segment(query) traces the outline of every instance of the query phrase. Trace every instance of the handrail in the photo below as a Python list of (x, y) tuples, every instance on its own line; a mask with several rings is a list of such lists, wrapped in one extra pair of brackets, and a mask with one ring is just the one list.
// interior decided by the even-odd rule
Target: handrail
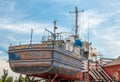
[(112, 81), (112, 78), (105, 72), (101, 66), (97, 64), (99, 67), (108, 78)]
[(61, 48), (57, 47), (54, 49), (59, 50), (61, 51), (69, 54), (72, 55), (72, 52)]
[[(113, 80), (97, 62), (93, 62), (93, 63), (90, 62), (88, 65), (89, 65), (89, 68), (88, 68), (90, 70), (89, 72), (92, 72), (90, 73), (91, 76), (92, 76), (94, 79), (96, 75), (96, 78), (98, 78), (99, 81), (103, 80), (102, 81), (113, 81)], [(93, 75), (91, 75), (91, 73), (93, 73)], [(97, 71), (97, 70), (99, 70)], [(93, 75), (95, 75), (93, 76)]]
[(28, 44), (24, 45), (12, 46), (9, 47), (9, 50), (17, 50), (24, 49), (28, 49), (31, 48), (29, 49), (40, 48), (52, 48), (52, 45), (46, 44), (32, 44), (30, 47), (30, 44)]
[(91, 67), (90, 70), (95, 76), (95, 78), (96, 76), (99, 81), (99, 77)]
[(98, 71), (103, 75), (106, 80), (109, 80), (109, 78), (104, 74), (102, 70)]
[(96, 80), (94, 81), (99, 81), (90, 70), (89, 74)]
[(104, 80), (105, 80), (100, 74), (97, 70), (93, 69), (93, 70), (99, 77), (99, 79)]

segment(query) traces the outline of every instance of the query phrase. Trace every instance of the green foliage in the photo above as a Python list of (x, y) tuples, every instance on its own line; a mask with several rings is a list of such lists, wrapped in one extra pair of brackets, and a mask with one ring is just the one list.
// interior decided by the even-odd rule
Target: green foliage
[(25, 82), (29, 82), (29, 78), (26, 74), (25, 78)]
[(8, 75), (8, 70), (3, 69), (3, 74), (0, 79), (0, 82), (13, 82), (13, 77), (9, 76)]
[(2, 82), (6, 82), (6, 80), (8, 76), (8, 70), (3, 69), (3, 75), (1, 77)]
[(14, 81), (14, 82), (18, 82), (17, 77), (16, 77)]
[(6, 81), (7, 82), (13, 82), (13, 77), (9, 76)]
[(24, 82), (24, 76), (23, 78), (22, 74), (20, 74), (18, 80), (18, 82)]
[(2, 82), (2, 79), (0, 79), (0, 82)]
[(14, 81), (13, 81), (13, 77), (9, 76), (8, 75), (8, 70), (3, 69), (3, 74), (0, 78), (0, 82), (46, 82), (45, 80), (40, 80), (36, 79), (35, 81), (35, 77), (31, 76), (27, 76), (27, 74), (24, 78), (21, 73), (18, 78), (16, 77)]

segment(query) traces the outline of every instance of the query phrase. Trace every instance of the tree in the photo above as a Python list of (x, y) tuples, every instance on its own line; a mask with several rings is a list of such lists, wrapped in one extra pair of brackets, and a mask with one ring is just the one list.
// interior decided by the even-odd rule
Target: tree
[(18, 80), (18, 82), (24, 82), (24, 77), (22, 77), (22, 74), (20, 74)]
[(8, 70), (3, 69), (3, 75), (1, 77), (0, 82), (13, 82), (13, 77), (9, 76), (8, 75)]
[(8, 76), (8, 70), (3, 69), (3, 74), (1, 78), (2, 80), (2, 82), (5, 82)]
[(35, 77), (29, 76), (27, 76), (28, 80), (28, 82), (34, 82)]
[(29, 82), (29, 76), (26, 75), (25, 78), (25, 82)]
[(34, 76), (27, 76), (27, 74), (24, 78), (21, 73), (18, 78), (16, 77), (14, 81), (13, 81), (13, 77), (9, 76), (8, 75), (8, 70), (3, 69), (3, 74), (0, 79), (0, 82), (46, 82), (45, 80), (37, 79), (36, 77), (36, 80)]
[(2, 82), (2, 79), (0, 79), (0, 82)]
[(6, 82), (13, 82), (13, 77), (9, 76), (6, 80)]

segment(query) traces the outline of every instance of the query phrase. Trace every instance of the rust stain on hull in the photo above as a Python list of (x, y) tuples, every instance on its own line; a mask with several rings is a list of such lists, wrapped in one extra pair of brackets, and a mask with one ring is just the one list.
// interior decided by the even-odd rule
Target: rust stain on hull
[[(50, 76), (51, 78), (57, 74), (58, 76), (57, 75), (56, 79), (61, 79), (59, 78), (66, 79), (73, 79), (75, 80), (80, 79), (80, 75), (82, 64), (81, 60), (72, 56), (73, 55), (68, 53), (70, 52), (62, 51), (62, 52), (58, 49), (53, 49), (55, 50), (48, 48), (50, 49), (35, 49), (37, 48), (33, 49), (35, 48), (29, 49), (24, 49), (20, 50), (20, 47), (17, 47), (17, 50), (12, 50), (8, 52), (9, 54), (9, 58), (12, 58), (10, 59), (9, 60), (10, 66), (13, 71), (15, 72), (24, 74), (34, 76), (43, 78), (48, 79)], [(13, 58), (15, 59), (12, 59)]]

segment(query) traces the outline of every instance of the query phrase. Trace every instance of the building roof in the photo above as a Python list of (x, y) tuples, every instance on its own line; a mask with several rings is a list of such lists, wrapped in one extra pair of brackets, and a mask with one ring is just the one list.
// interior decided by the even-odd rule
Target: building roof
[(116, 59), (115, 59), (109, 63), (104, 66), (111, 66), (116, 65), (120, 65), (120, 56)]

